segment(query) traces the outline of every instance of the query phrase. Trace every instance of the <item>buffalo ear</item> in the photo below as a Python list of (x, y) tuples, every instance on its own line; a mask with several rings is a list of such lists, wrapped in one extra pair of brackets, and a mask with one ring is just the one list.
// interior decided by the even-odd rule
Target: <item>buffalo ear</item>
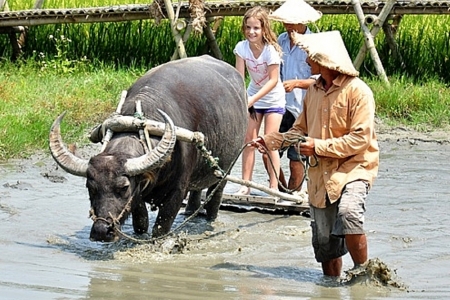
[(250, 115), (250, 117), (256, 121), (257, 121), (257, 116), (256, 112), (254, 108), (254, 106), (252, 106), (248, 108), (248, 111)]

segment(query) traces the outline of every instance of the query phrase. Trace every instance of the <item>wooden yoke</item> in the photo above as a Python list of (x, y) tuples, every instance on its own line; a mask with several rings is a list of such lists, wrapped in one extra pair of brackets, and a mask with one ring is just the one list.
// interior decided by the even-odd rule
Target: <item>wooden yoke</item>
[[(365, 20), (364, 14), (359, 0), (352, 0), (352, 3), (362, 31), (363, 31), (364, 37), (365, 46), (369, 53), (373, 61), (378, 75), (389, 85), (389, 82), (386, 74), (378, 54), (376, 50), (373, 38), (374, 37), (366, 25)], [(360, 56), (359, 61), (361, 61), (360, 66), (364, 58), (365, 54), (365, 50), (361, 50), (360, 49), (360, 53), (364, 51)], [(388, 6), (391, 1), (394, 3), (396, 2), (393, 0), (388, 0)], [(391, 6), (387, 14), (389, 13), (392, 8)], [(356, 68), (355, 62), (354, 63)], [(385, 7), (384, 6), (383, 11)]]
[[(8, 34), (12, 46), (13, 52), (11, 58), (12, 61), (16, 61), (22, 53), (22, 49), (26, 43), (27, 27), (25, 26), (14, 26), (12, 27), (0, 27), (0, 34), (4, 33)], [(0, 11), (10, 11), (7, 0), (0, 0)], [(43, 4), (44, 0), (36, 0), (33, 9), (41, 9)], [(17, 38), (16, 33), (20, 33), (19, 38)]]

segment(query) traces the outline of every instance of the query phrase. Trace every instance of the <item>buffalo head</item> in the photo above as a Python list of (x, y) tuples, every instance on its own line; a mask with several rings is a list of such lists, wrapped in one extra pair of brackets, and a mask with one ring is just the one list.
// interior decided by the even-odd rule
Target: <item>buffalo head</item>
[(53, 157), (60, 167), (69, 173), (78, 176), (86, 177), (86, 185), (88, 189), (91, 206), (91, 215), (94, 221), (90, 235), (91, 240), (109, 242), (118, 240), (117, 230), (132, 213), (133, 217), (133, 226), (136, 233), (147, 233), (148, 225), (148, 213), (144, 202), (140, 201), (142, 191), (151, 181), (153, 171), (163, 165), (172, 152), (176, 141), (175, 127), (171, 119), (164, 112), (159, 111), (164, 118), (166, 123), (164, 134), (155, 148), (145, 155), (141, 142), (137, 137), (136, 133), (120, 133), (111, 140), (103, 151), (87, 160), (77, 157), (66, 148), (62, 140), (60, 132), (60, 124), (64, 116), (64, 112), (55, 120), (50, 130), (49, 139), (50, 150)]

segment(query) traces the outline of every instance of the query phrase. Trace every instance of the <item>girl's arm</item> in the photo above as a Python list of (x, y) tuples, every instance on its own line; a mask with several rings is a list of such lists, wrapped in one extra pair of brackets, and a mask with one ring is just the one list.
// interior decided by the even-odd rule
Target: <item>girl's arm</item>
[(241, 74), (245, 81), (245, 61), (240, 56), (236, 55), (235, 54), (236, 60), (235, 67), (240, 74)]
[(248, 107), (250, 107), (254, 105), (257, 101), (263, 97), (273, 89), (277, 84), (279, 76), (279, 71), (280, 65), (276, 64), (274, 64), (268, 66), (268, 71), (269, 79), (261, 89), (254, 95), (249, 97), (248, 102)]

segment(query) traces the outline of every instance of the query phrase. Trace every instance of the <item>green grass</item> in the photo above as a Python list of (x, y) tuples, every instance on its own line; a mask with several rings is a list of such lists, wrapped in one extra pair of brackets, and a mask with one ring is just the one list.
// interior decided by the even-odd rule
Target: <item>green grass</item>
[[(81, 145), (89, 143), (88, 136), (90, 129), (115, 111), (122, 90), (126, 89), (147, 70), (142, 68), (117, 69), (106, 66), (97, 69), (87, 67), (81, 62), (68, 71), (64, 63), (55, 61), (53, 65), (44, 67), (30, 59), (27, 63), (15, 64), (7, 62), (0, 63), (0, 160), (26, 157), (38, 150), (47, 149), (49, 129), (55, 118), (63, 112), (67, 111), (62, 127), (65, 143), (77, 143)], [(389, 87), (375, 78), (362, 78), (367, 82), (374, 92), (377, 108), (377, 116), (388, 123), (412, 126), (416, 129), (436, 128), (448, 125), (450, 120), (450, 88), (438, 80), (431, 80), (418, 84), (405, 77), (391, 77)]]
[[(25, 157), (37, 150), (46, 149), (49, 128), (55, 118), (64, 111), (68, 111), (62, 127), (65, 142), (88, 143), (86, 135), (90, 128), (114, 111), (121, 91), (128, 88), (137, 78), (147, 70), (170, 60), (175, 45), (166, 19), (158, 25), (152, 20), (83, 24), (46, 25), (29, 27), (27, 41), (22, 58), (15, 65), (9, 62), (12, 51), (7, 34), (0, 34), (0, 160), (17, 157)], [(448, 125), (450, 120), (450, 15), (408, 15), (403, 17), (395, 37), (401, 59), (395, 57), (387, 45), (382, 31), (375, 37), (375, 44), (381, 60), (391, 83), (390, 88), (378, 80), (373, 63), (367, 57), (360, 71), (362, 77), (373, 89), (377, 105), (377, 115), (388, 123), (412, 126), (418, 129)], [(351, 58), (356, 57), (362, 43), (362, 34), (355, 15), (324, 15), (311, 29), (315, 31), (340, 30)], [(240, 29), (241, 17), (226, 17), (216, 33), (216, 38), (225, 61), (234, 66), (233, 49), (237, 42), (243, 39)], [(112, 4), (105, 0), (46, 0), (43, 8), (60, 8), (106, 6)], [(186, 45), (187, 56), (197, 56), (208, 52), (205, 47), (206, 39), (202, 36), (191, 36)], [(34, 5), (34, 0), (9, 1), (10, 10), (30, 9)], [(139, 0), (134, 2), (119, 0), (114, 5), (135, 3), (148, 4), (148, 1)], [(281, 23), (273, 23), (274, 30), (279, 34), (283, 29)]]
[[(70, 41), (65, 49), (67, 59), (71, 61), (84, 59), (94, 66), (105, 64), (119, 68), (150, 68), (169, 61), (176, 47), (167, 20), (163, 20), (159, 25), (152, 20), (143, 20), (139, 21), (84, 24), (66, 24), (33, 26), (29, 28), (23, 59), (38, 58), (41, 53), (47, 57), (57, 55), (60, 50), (53, 37), (59, 38), (63, 36)], [(398, 48), (399, 57), (395, 56), (387, 45), (383, 31), (379, 32), (375, 39), (376, 48), (388, 76), (406, 76), (417, 82), (425, 81), (431, 78), (436, 78), (450, 84), (450, 15), (406, 15), (402, 19), (395, 38)], [(352, 58), (356, 57), (362, 44), (363, 38), (356, 16), (352, 14), (346, 15), (325, 15), (311, 28), (315, 31), (340, 30), (345, 43)], [(237, 42), (243, 38), (240, 31), (241, 17), (225, 17), (216, 34), (219, 47), (226, 62), (233, 64), (235, 58), (232, 51)], [(112, 4), (107, 0), (97, 1), (52, 0), (44, 2), (44, 8), (60, 8), (106, 6)], [(203, 54), (208, 51), (205, 47), (206, 39), (202, 36), (191, 36), (185, 45), (188, 56), (195, 56)], [(13, 53), (7, 35), (3, 34), (0, 38), (0, 58), (8, 58)], [(362, 76), (376, 76), (376, 70), (371, 60), (368, 56), (361, 69)], [(34, 1), (19, 0), (10, 3), (10, 9), (30, 9)], [(113, 4), (149, 3), (141, 0), (132, 2), (121, 0)], [(276, 22), (272, 24), (277, 34), (283, 30), (280, 23)]]
[(104, 68), (100, 70), (67, 74), (59, 72), (54, 69), (42, 70), (35, 64), (17, 66), (4, 62), (0, 67), (0, 120), (0, 133), (2, 137), (0, 141), (0, 159), (6, 159), (16, 157), (25, 157), (37, 150), (46, 149), (50, 125), (61, 112), (68, 111), (62, 127), (64, 135), (68, 142), (89, 142), (82, 138), (94, 124), (98, 123), (115, 110), (121, 91), (130, 85), (145, 71), (134, 70), (114, 70), (110, 68)]
[(377, 107), (377, 114), (382, 118), (389, 121), (392, 124), (401, 124), (413, 127), (419, 130), (427, 128), (436, 128), (448, 126), (450, 123), (450, 88), (436, 79), (419, 84), (415, 83), (411, 80), (403, 77), (390, 77), (391, 86), (386, 87), (376, 80), (365, 80), (373, 90), (375, 96)]

